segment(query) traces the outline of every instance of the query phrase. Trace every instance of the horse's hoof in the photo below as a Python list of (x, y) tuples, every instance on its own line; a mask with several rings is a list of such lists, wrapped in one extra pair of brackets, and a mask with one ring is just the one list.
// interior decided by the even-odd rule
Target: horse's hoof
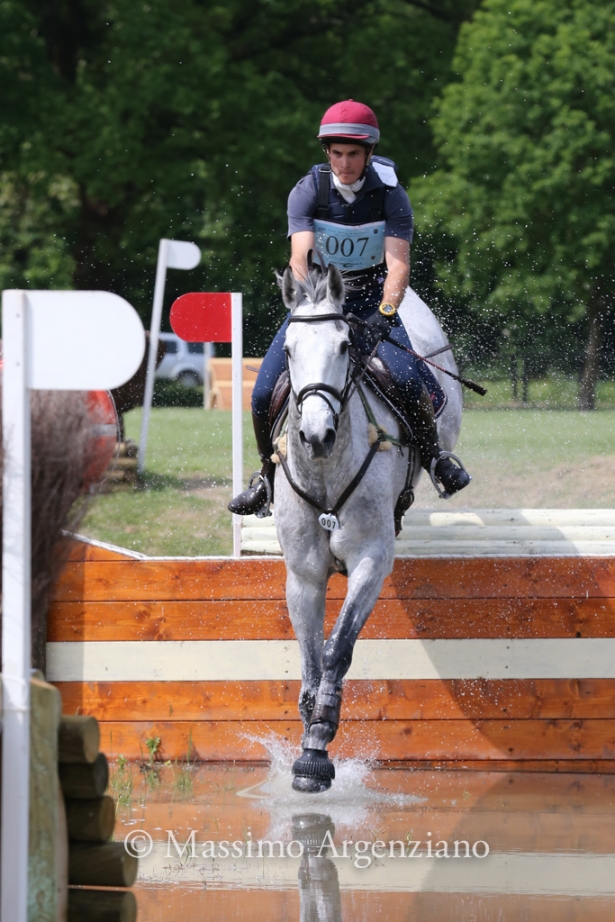
[(311, 777), (299, 776), (295, 776), (293, 780), (292, 787), (293, 790), (305, 793), (321, 793), (331, 788), (331, 779), (322, 780)]
[(312, 793), (320, 793), (330, 788), (332, 781), (335, 777), (335, 769), (333, 764), (330, 760), (326, 751), (305, 748), (302, 754), (295, 762), (292, 769), (294, 777), (292, 786), (294, 790)]

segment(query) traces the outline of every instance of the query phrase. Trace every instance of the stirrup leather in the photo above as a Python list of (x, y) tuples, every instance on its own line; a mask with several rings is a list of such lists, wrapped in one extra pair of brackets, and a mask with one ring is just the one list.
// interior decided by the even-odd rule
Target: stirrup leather
[(272, 502), (273, 494), (269, 476), (265, 475), (260, 472), (255, 472), (251, 477), (249, 486), (250, 488), (255, 480), (260, 480), (264, 484), (266, 491), (266, 500), (263, 506), (259, 510), (254, 513), (257, 518), (263, 518), (270, 517), (272, 514), (270, 507)]
[(429, 474), (433, 484), (441, 499), (447, 499), (459, 491), (448, 492), (442, 488), (437, 478), (435, 469), (439, 461), (446, 459), (450, 459), (456, 463), (461, 471), (465, 473), (471, 481), (472, 479), (460, 458), (453, 453), (442, 450), (439, 454), (432, 459), (429, 469)]

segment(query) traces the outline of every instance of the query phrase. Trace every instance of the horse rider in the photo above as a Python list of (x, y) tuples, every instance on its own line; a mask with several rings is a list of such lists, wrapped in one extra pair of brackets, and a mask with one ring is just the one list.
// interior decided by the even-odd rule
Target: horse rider
[[(345, 273), (346, 295), (343, 310), (371, 324), (355, 339), (362, 354), (371, 354), (378, 337), (385, 336), (410, 349), (412, 345), (397, 312), (407, 290), (410, 271), (410, 248), (413, 232), (413, 213), (407, 194), (399, 184), (393, 162), (373, 155), (380, 138), (378, 122), (370, 107), (350, 99), (331, 106), (323, 116), (318, 137), (329, 162), (314, 166), (290, 193), (288, 204), (288, 235), (291, 241), (291, 268), (296, 279), (307, 277), (309, 252), (317, 248), (326, 263), (333, 263)], [(431, 395), (442, 394), (438, 383), (425, 364), (382, 338), (377, 348), (377, 355), (388, 368), (398, 390), (402, 393), (424, 469), (433, 473), (445, 497), (460, 491), (471, 481), (467, 472), (441, 453)], [(269, 515), (275, 467), (270, 458), (273, 452), (270, 433), (269, 408), (275, 384), (285, 368), (284, 344), (288, 320), (284, 322), (274, 339), (262, 363), (252, 395), (253, 424), (263, 468), (251, 478), (249, 487), (228, 504), (229, 511), (239, 514)]]

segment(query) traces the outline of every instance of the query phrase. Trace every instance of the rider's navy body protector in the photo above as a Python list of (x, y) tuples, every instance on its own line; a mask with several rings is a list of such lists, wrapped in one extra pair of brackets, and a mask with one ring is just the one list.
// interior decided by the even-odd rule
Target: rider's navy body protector
[(378, 156), (373, 158), (367, 170), (364, 183), (352, 203), (346, 202), (333, 184), (329, 164), (317, 164), (293, 189), (289, 198), (289, 237), (295, 232), (309, 230), (314, 232), (317, 249), (321, 252), (326, 263), (332, 263), (348, 274), (346, 303), (375, 310), (380, 303), (386, 270), (384, 258), (384, 238), (388, 236), (412, 241), (413, 225), (412, 210), (406, 193), (399, 184), (393, 161)]
[[(373, 157), (366, 173), (365, 182), (352, 203), (347, 203), (333, 185), (329, 164), (317, 165), (295, 186), (289, 197), (289, 236), (297, 232), (310, 231), (324, 236), (323, 256), (342, 268), (353, 243), (353, 252), (363, 250), (363, 256), (369, 253), (368, 267), (347, 270), (344, 278), (346, 289), (344, 312), (350, 311), (367, 320), (376, 312), (381, 301), (386, 273), (384, 257), (384, 236), (412, 241), (413, 225), (412, 210), (406, 193), (398, 182), (393, 162), (382, 157)], [(417, 404), (424, 380), (438, 413), (446, 399), (437, 381), (425, 365), (388, 342), (381, 342), (377, 355), (391, 371), (395, 383), (410, 403)], [(252, 395), (253, 410), (258, 419), (267, 420), (274, 384), (285, 367), (284, 341), (287, 321), (278, 332), (263, 361)], [(381, 255), (367, 246), (363, 247), (361, 238), (369, 235), (374, 225), (383, 227)], [(410, 350), (411, 342), (398, 314), (394, 319), (390, 336)], [(357, 332), (355, 339), (360, 351), (368, 355), (374, 347)], [(375, 254), (379, 261), (370, 259)]]

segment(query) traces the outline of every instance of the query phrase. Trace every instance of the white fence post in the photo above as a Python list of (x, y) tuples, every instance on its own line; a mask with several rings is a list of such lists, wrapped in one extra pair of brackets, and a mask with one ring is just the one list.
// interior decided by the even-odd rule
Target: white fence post
[(5, 291), (2, 298), (3, 344), (3, 428), (4, 435), (3, 516), (2, 652), (3, 722), (1, 895), (0, 916), (3, 922), (27, 922), (28, 829), (30, 725), (31, 611), (30, 540), (31, 524), (30, 501), (30, 392), (28, 386), (28, 305), (24, 291)]
[[(242, 293), (232, 293), (232, 442), (232, 472), (233, 492), (235, 496), (242, 491), (243, 479), (243, 349), (242, 322)], [(237, 558), (241, 555), (241, 517), (233, 513), (233, 556)]]
[(153, 397), (154, 382), (163, 304), (166, 279), (168, 240), (160, 239), (159, 247), (151, 323), (150, 328), (149, 347), (141, 430), (138, 454), (138, 469), (141, 473), (144, 468), (150, 415)]
[(138, 459), (138, 470), (142, 473), (145, 463), (149, 423), (151, 413), (158, 346), (162, 315), (167, 268), (190, 270), (197, 266), (201, 257), (200, 249), (192, 242), (169, 240), (163, 238), (159, 241), (159, 246), (150, 335), (148, 359)]
[(4, 291), (3, 296), (3, 436), (4, 440), (3, 513), (2, 707), (3, 718), (2, 759), (2, 809), (0, 869), (0, 922), (28, 922), (28, 868), (31, 624), (31, 478), (30, 391), (34, 389), (57, 390), (107, 390), (121, 385), (133, 376), (143, 360), (145, 340), (142, 324), (133, 308), (119, 296), (107, 292), (61, 291)]

